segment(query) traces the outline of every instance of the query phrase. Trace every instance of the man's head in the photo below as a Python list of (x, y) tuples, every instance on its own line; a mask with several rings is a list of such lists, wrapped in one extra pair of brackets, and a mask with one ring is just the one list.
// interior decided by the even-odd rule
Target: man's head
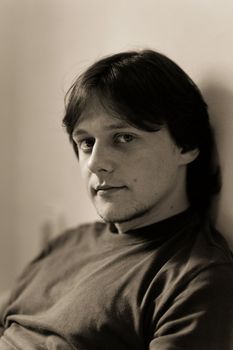
[[(213, 173), (212, 164), (213, 141), (206, 104), (203, 99), (197, 87), (181, 68), (165, 56), (150, 50), (135, 52), (124, 52), (107, 57), (95, 63), (82, 74), (75, 82), (69, 91), (66, 109), (66, 114), (63, 120), (78, 158), (80, 151), (73, 133), (77, 128), (86, 127), (85, 143), (92, 142), (88, 146), (88, 152), (94, 149), (98, 135), (103, 136), (105, 132), (100, 133), (106, 123), (116, 121), (123, 122), (142, 133), (145, 140), (150, 138), (154, 140), (164, 134), (167, 141), (172, 143), (174, 153), (171, 159), (166, 159), (172, 162), (175, 161), (175, 167), (178, 172), (170, 173), (164, 167), (163, 172), (178, 178), (184, 176), (185, 187), (189, 203), (201, 212), (205, 212), (209, 205), (211, 196), (217, 189), (219, 184), (215, 173)], [(153, 163), (153, 153), (157, 158), (155, 142), (153, 152), (148, 152), (144, 147), (144, 158), (151, 157), (152, 168), (145, 170), (153, 175), (157, 162)], [(154, 187), (162, 185), (161, 180), (155, 178)], [(128, 138), (127, 147), (133, 130), (123, 135)], [(162, 153), (166, 151), (166, 146), (161, 143), (159, 147)], [(99, 183), (105, 180), (101, 175), (98, 180), (91, 180)], [(168, 186), (180, 186), (179, 180), (177, 183), (169, 183)], [(144, 185), (146, 193), (148, 188), (146, 181)], [(136, 150), (131, 154), (130, 159), (135, 155)], [(151, 192), (154, 184), (150, 182)], [(164, 166), (169, 170), (169, 163)], [(97, 134), (93, 136), (94, 130), (97, 130)], [(135, 182), (138, 176), (135, 172)], [(118, 180), (123, 183), (123, 178)], [(107, 142), (105, 146), (109, 149)], [(93, 172), (89, 168), (88, 172)]]

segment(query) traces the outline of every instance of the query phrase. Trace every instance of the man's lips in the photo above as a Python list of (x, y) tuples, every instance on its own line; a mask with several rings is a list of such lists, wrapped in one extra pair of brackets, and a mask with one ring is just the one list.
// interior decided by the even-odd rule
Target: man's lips
[(103, 185), (99, 185), (94, 188), (95, 193), (101, 195), (114, 193), (126, 188), (125, 186), (119, 186)]

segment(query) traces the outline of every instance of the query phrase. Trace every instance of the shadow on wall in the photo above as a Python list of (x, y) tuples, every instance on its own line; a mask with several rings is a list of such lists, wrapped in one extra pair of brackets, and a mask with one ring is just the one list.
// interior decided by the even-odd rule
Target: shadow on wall
[[(221, 192), (216, 198), (213, 204), (212, 214), (213, 222), (224, 235), (233, 249), (233, 234), (232, 230), (233, 224), (233, 164), (232, 160), (233, 142), (233, 92), (225, 86), (218, 82), (215, 75), (215, 80), (207, 79), (202, 85), (202, 93), (209, 107), (209, 114), (215, 137), (216, 143), (216, 159), (220, 165), (221, 170), (222, 186)], [(222, 78), (218, 79), (221, 81)]]

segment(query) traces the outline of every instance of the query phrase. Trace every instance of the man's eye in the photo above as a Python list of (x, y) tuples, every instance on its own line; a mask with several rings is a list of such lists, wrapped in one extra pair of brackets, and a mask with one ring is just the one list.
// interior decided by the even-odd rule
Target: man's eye
[(78, 148), (84, 152), (86, 152), (91, 151), (91, 150), (93, 147), (94, 143), (94, 139), (90, 138), (85, 138), (87, 139), (83, 139), (77, 142), (78, 146)]
[(118, 134), (117, 136), (116, 134), (115, 141), (117, 143), (127, 143), (131, 142), (134, 138), (135, 137), (131, 134)]

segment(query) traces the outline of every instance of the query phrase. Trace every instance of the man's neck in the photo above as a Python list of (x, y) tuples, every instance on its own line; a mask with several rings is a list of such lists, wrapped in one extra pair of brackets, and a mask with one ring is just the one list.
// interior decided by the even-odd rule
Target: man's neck
[(141, 227), (148, 226), (157, 222), (159, 222), (173, 216), (178, 214), (188, 209), (189, 207), (189, 203), (187, 199), (186, 201), (185, 201), (179, 205), (175, 206), (171, 206), (164, 211), (160, 211), (156, 212), (154, 209), (150, 210), (143, 215), (132, 219), (132, 220), (127, 221), (118, 223), (114, 223), (114, 224), (117, 229), (119, 234), (123, 234), (129, 231), (131, 231), (137, 229)]

